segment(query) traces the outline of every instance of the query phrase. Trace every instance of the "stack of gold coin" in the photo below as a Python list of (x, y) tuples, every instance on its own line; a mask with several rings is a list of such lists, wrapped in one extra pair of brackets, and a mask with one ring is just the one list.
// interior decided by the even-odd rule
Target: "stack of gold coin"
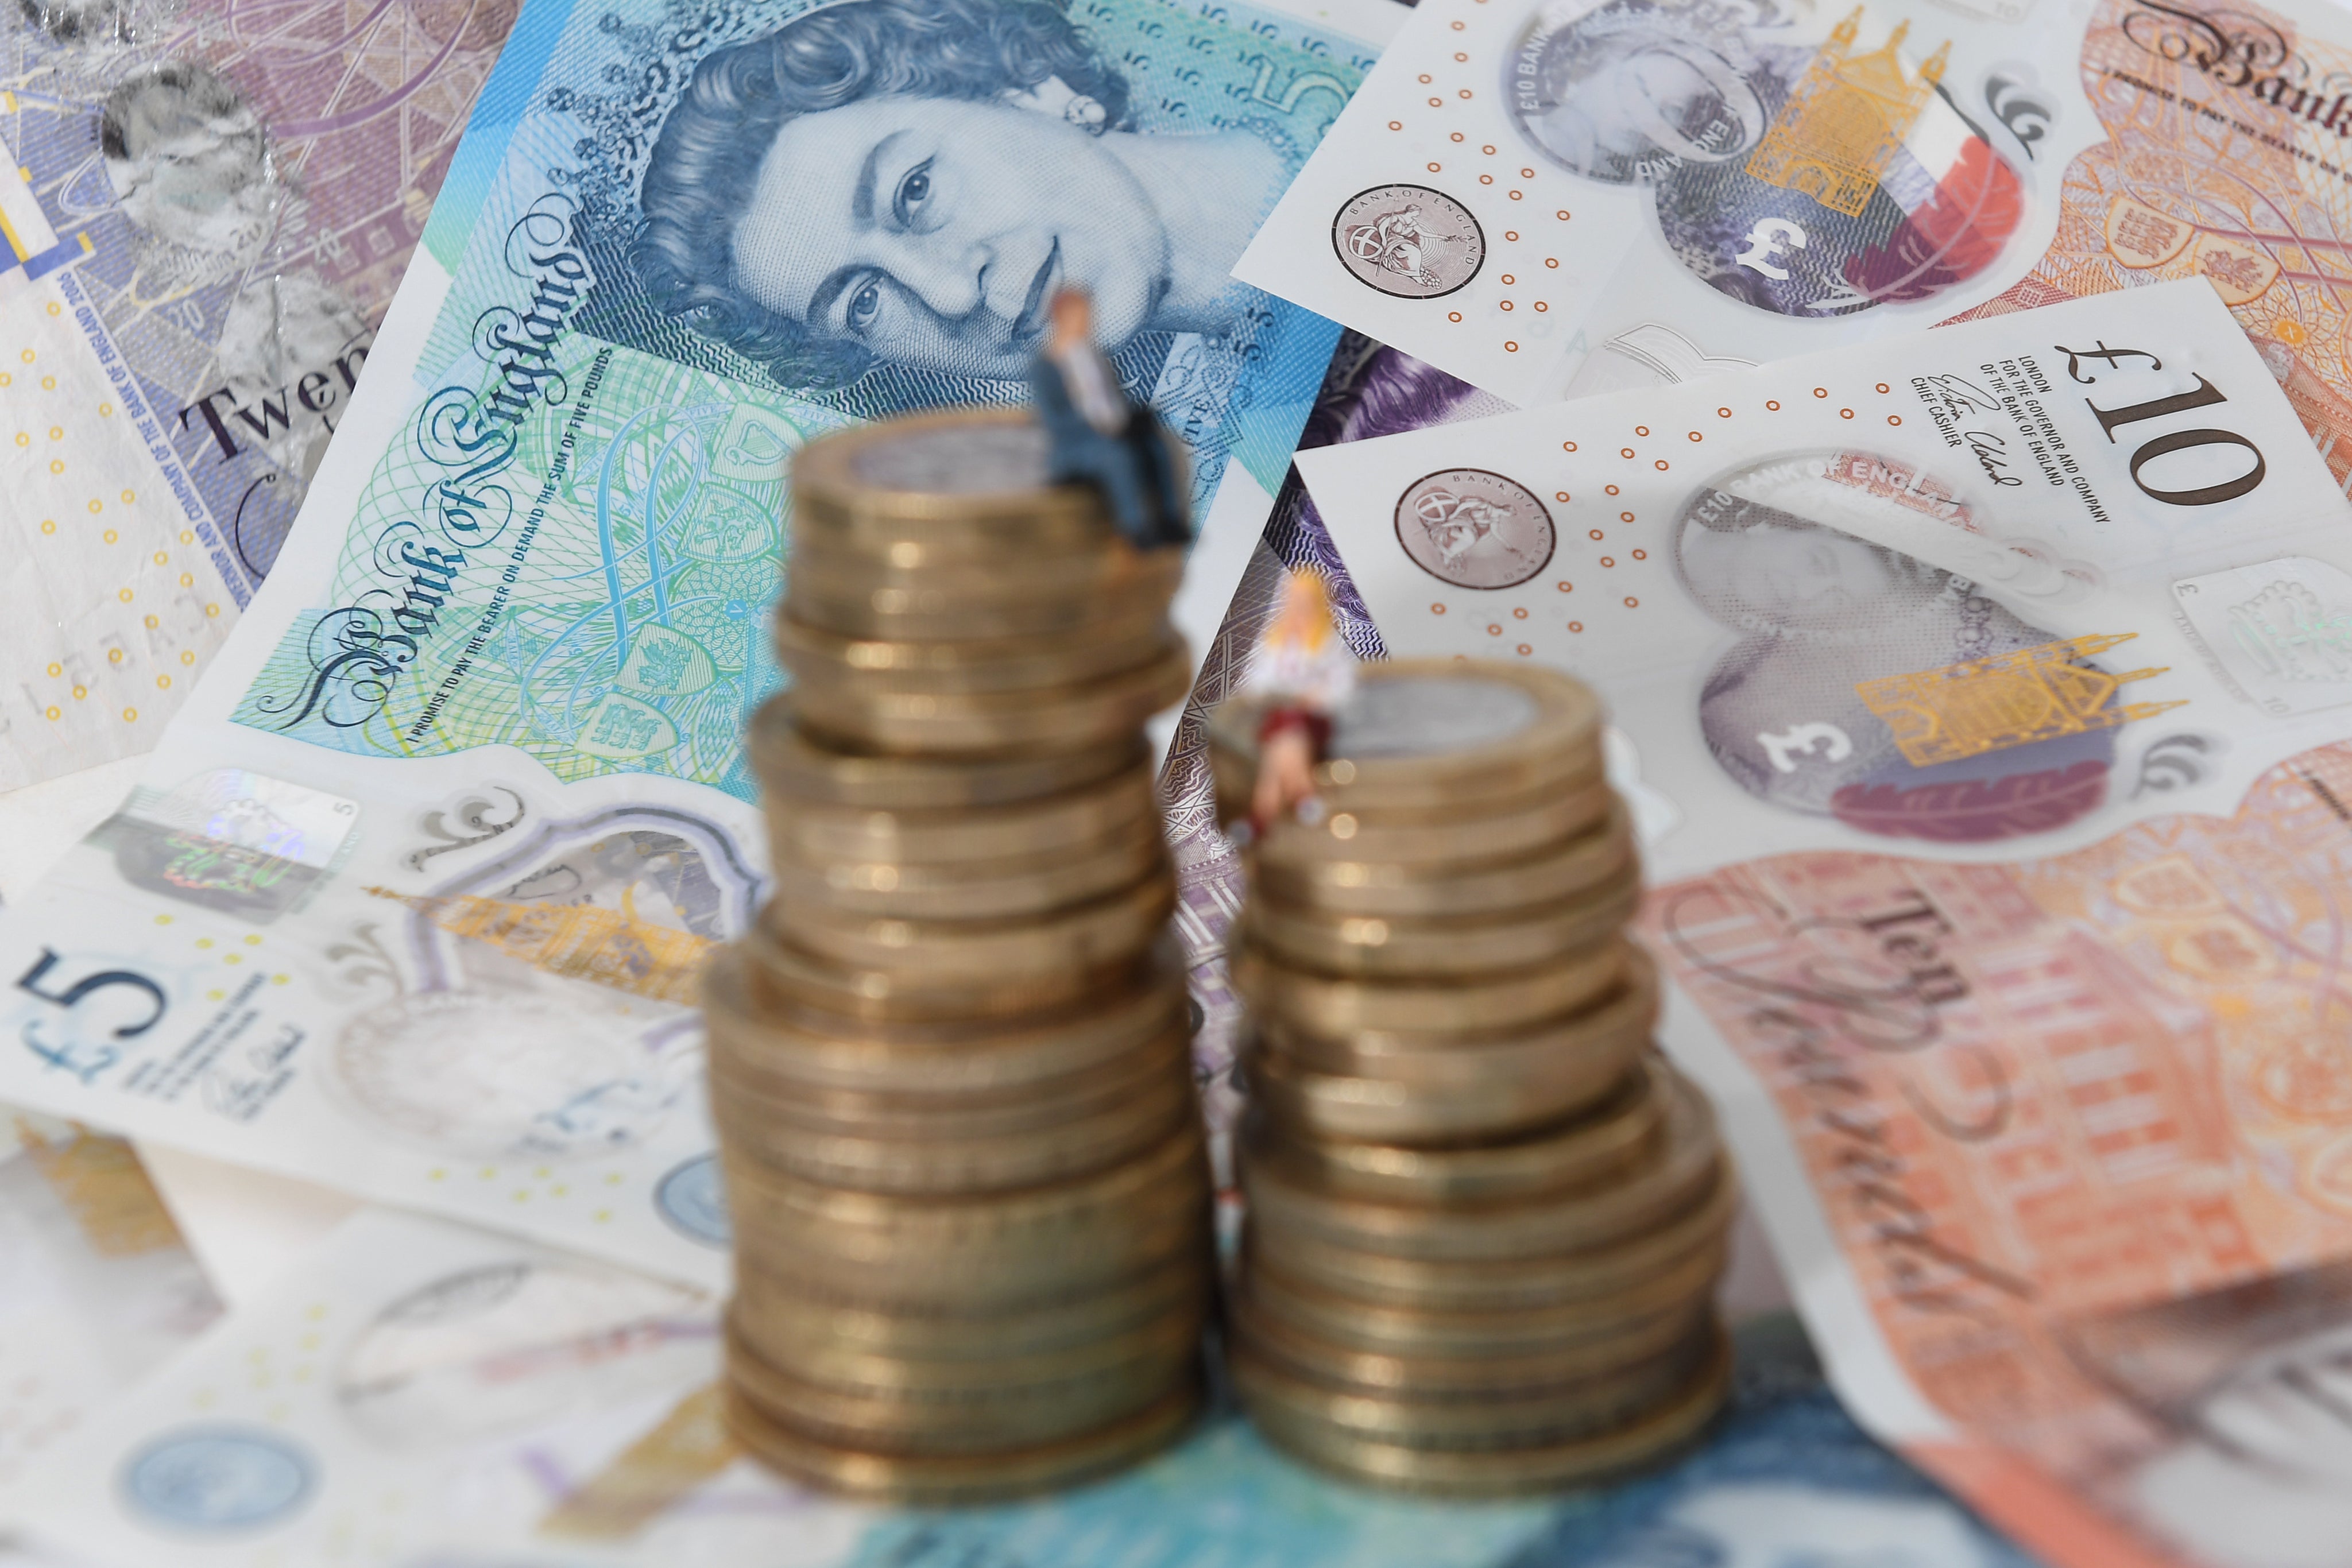
[[(1562, 674), (1484, 663), (1402, 661), (1367, 666), (1334, 726), (1308, 809), (1266, 826), (1247, 849), (1251, 883), (1232, 963), (1250, 1016), (1242, 1057), (1251, 1103), (1235, 1149), (1248, 1211), (1231, 1314), (1231, 1369), (1242, 1398), (1270, 1439), (1323, 1468), (1382, 1485), (1456, 1496), (1501, 1494), (1571, 1485), (1641, 1465), (1677, 1448), (1711, 1419), (1727, 1389), (1728, 1347), (1712, 1307), (1738, 1190), (1706, 1102), (1650, 1047), (1658, 1002), (1655, 969), (1624, 934), (1641, 886), (1631, 821), (1602, 776), (1600, 708), (1589, 689)], [(1265, 704), (1241, 699), (1213, 715), (1210, 730), (1221, 812), (1238, 816), (1250, 801)]]
[(1181, 963), (1166, 928), (1174, 888), (1141, 721), (1186, 690), (1190, 663), (1166, 616), (1179, 569), (1171, 552), (1139, 555), (1117, 537), (1088, 492), (1045, 486), (1043, 435), (1021, 414), (964, 411), (870, 426), (815, 442), (796, 458), (794, 543), (776, 638), (794, 685), (755, 716), (751, 750), (768, 818), (776, 892), (753, 930), (715, 963), (707, 984), (712, 1100), (734, 1221), (737, 1276), (727, 1335), (729, 1416), (748, 1449), (796, 1478), (852, 1494), (928, 1504), (974, 1500), (1064, 1484), (1139, 1458), (1182, 1430), (1200, 1401), (1199, 1340), (1212, 1287), (1210, 1197)]

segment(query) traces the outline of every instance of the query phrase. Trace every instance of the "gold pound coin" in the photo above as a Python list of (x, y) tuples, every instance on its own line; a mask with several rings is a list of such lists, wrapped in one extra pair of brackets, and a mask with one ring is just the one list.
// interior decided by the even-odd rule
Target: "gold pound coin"
[(1279, 1298), (1244, 1288), (1233, 1300), (1229, 1320), (1234, 1335), (1257, 1355), (1289, 1372), (1326, 1385), (1420, 1400), (1459, 1400), (1487, 1396), (1510, 1400), (1538, 1390), (1566, 1391), (1598, 1383), (1686, 1345), (1713, 1307), (1706, 1298), (1682, 1301), (1644, 1315), (1594, 1325), (1583, 1335), (1544, 1342), (1460, 1346), (1440, 1351), (1422, 1347), (1365, 1346), (1352, 1334), (1344, 1339), (1325, 1337), (1307, 1322), (1284, 1316)]
[(1334, 1382), (1312, 1375), (1268, 1352), (1252, 1333), (1237, 1329), (1231, 1341), (1230, 1363), (1237, 1389), (1255, 1415), (1262, 1403), (1369, 1437), (1431, 1449), (1485, 1449), (1537, 1446), (1599, 1433), (1625, 1424), (1669, 1399), (1705, 1362), (1720, 1332), (1707, 1312), (1696, 1328), (1683, 1324), (1680, 1342), (1658, 1352), (1573, 1379), (1507, 1390), (1424, 1391)]
[(753, 1142), (810, 1133), (891, 1142), (1002, 1138), (1044, 1133), (1121, 1106), (1170, 1082), (1191, 1080), (1190, 1040), (1180, 1020), (1131, 1051), (1084, 1071), (1024, 1084), (1015, 1092), (940, 1092), (928, 1083), (883, 1092), (798, 1084), (779, 1089), (776, 1079), (739, 1070), (731, 1052), (714, 1049), (709, 1056), (709, 1074), (714, 1107), (756, 1124)]
[(811, 1293), (885, 1305), (956, 1304), (976, 1310), (1062, 1297), (1121, 1280), (1208, 1246), (1210, 1192), (1202, 1128), (1188, 1117), (1171, 1139), (1136, 1160), (1050, 1186), (954, 1199), (863, 1193), (802, 1181), (722, 1150), (739, 1252), (774, 1278), (806, 1281)]
[(1580, 1191), (1546, 1193), (1508, 1201), (1434, 1205), (1374, 1201), (1323, 1186), (1317, 1174), (1246, 1148), (1239, 1169), (1250, 1208), (1269, 1236), (1305, 1233), (1349, 1247), (1397, 1257), (1470, 1262), (1542, 1259), (1598, 1249), (1689, 1212), (1721, 1176), (1723, 1158), (1711, 1112), (1696, 1091), (1675, 1077), (1669, 1098), (1662, 1148), (1654, 1160), (1612, 1180)]
[[(1556, 672), (1489, 661), (1392, 660), (1363, 666), (1351, 701), (1335, 716), (1331, 740), (1317, 774), (1318, 792), (1334, 813), (1440, 808), (1478, 816), (1493, 800), (1595, 779), (1601, 775), (1601, 710), (1595, 694), (1581, 683)], [(1228, 700), (1211, 716), (1209, 733), (1222, 794), (1246, 800), (1255, 769), (1264, 699)], [(1240, 764), (1229, 784), (1227, 758)]]
[(1372, 861), (1418, 868), (1432, 879), (1443, 879), (1452, 868), (1509, 855), (1531, 856), (1566, 838), (1587, 833), (1605, 824), (1617, 799), (1604, 779), (1595, 779), (1570, 790), (1549, 789), (1500, 800), (1477, 810), (1339, 810), (1325, 804), (1312, 821), (1296, 814), (1277, 819), (1251, 847), (1252, 861), (1262, 875), (1283, 876), (1328, 862), (1360, 865)]
[(1576, 900), (1637, 873), (1630, 815), (1620, 803), (1600, 825), (1523, 853), (1476, 862), (1388, 861), (1360, 859), (1281, 861), (1260, 856), (1255, 867), (1254, 893), (1272, 903), (1314, 914), (1425, 920), (1441, 916), (1477, 916)]
[(1154, 772), (1147, 757), (1138, 753), (1128, 766), (1066, 791), (995, 805), (968, 804), (943, 810), (889, 810), (774, 796), (767, 807), (773, 855), (812, 867), (844, 862), (898, 862), (937, 866), (1049, 856), (1159, 818)]
[(1175, 1349), (1120, 1367), (1054, 1384), (952, 1391), (839, 1389), (804, 1382), (761, 1363), (734, 1340), (728, 1345), (727, 1377), (735, 1389), (774, 1417), (821, 1439), (909, 1455), (986, 1452), (1050, 1443), (1117, 1419), (1150, 1404), (1196, 1373), (1198, 1324), (1178, 1324)]
[(1001, 638), (1164, 622), (1181, 579), (1185, 552), (1168, 549), (1139, 553), (1121, 541), (1100, 552), (1045, 561), (1024, 554), (1016, 571), (1001, 577), (963, 568), (877, 569), (874, 557), (851, 557), (827, 552), (798, 552), (787, 566), (784, 612), (803, 623), (842, 636), (925, 641)]
[(1623, 985), (1634, 948), (1622, 938), (1612, 938), (1572, 957), (1529, 969), (1445, 981), (1333, 977), (1287, 964), (1258, 944), (1245, 939), (1233, 956), (1232, 980), (1255, 1017), (1302, 1034), (1335, 1040), (1370, 1030), (1394, 1036), (1422, 1033), (1437, 1039), (1513, 1030), (1585, 1008)]
[[(1657, 1058), (1622, 1070), (1602, 1102), (1586, 1113), (1517, 1137), (1441, 1147), (1286, 1136), (1276, 1106), (1259, 1105), (1244, 1122), (1239, 1144), (1247, 1159), (1282, 1166), (1310, 1188), (1379, 1201), (1436, 1206), (1529, 1200), (1547, 1194), (1580, 1191), (1633, 1178), (1663, 1155), (1664, 1120), (1674, 1092)], [(1255, 1066), (1249, 1080), (1254, 1097), (1263, 1081)]]
[(959, 1197), (1030, 1186), (1078, 1176), (1135, 1155), (1164, 1139), (1181, 1120), (1197, 1117), (1199, 1109), (1190, 1073), (1182, 1063), (1166, 1060), (1158, 1073), (1110, 1102), (1043, 1127), (993, 1135), (893, 1137), (852, 1135), (779, 1124), (761, 1113), (759, 1104), (720, 1092), (713, 1094), (714, 1123), (731, 1156), (760, 1163), (801, 1179), (868, 1192)]
[(836, 912), (845, 918), (983, 920), (1034, 917), (1111, 894), (1169, 865), (1164, 833), (1156, 819), (1141, 819), (1089, 841), (1067, 843), (1056, 853), (1025, 855), (1003, 861), (931, 862), (837, 861), (814, 866), (777, 852), (772, 859), (776, 897), (788, 907)]
[[(1099, 966), (973, 975), (940, 975), (899, 963), (859, 967), (803, 951), (756, 924), (738, 945), (756, 967), (761, 985), (791, 1007), (815, 1013), (882, 1023), (974, 1021), (977, 1027), (1009, 1022), (1017, 1015), (1045, 1013), (1127, 995), (1157, 962), (1154, 943), (1139, 954), (1113, 958)], [(1165, 888), (1164, 879), (1153, 878), (1150, 883)]]
[(1154, 714), (1186, 696), (1192, 685), (1192, 663), (1181, 639), (1171, 637), (1162, 653), (1143, 665), (1084, 683), (1013, 692), (949, 695), (873, 692), (852, 686), (803, 685), (793, 688), (793, 711), (804, 726), (845, 745), (892, 752), (941, 755), (992, 754), (1025, 748), (1083, 749), (1129, 737)]
[(1152, 768), (1148, 745), (1133, 733), (1110, 736), (1083, 748), (1058, 751), (1035, 749), (990, 758), (924, 758), (847, 747), (803, 731), (794, 718), (790, 691), (771, 697), (755, 712), (750, 730), (749, 756), (772, 814), (777, 800), (873, 811), (956, 811), (1051, 798), (1095, 786), (1127, 771)]
[[(1204, 1319), (1205, 1296), (1148, 1319), (1028, 1353), (1003, 1352), (992, 1357), (910, 1355), (874, 1350), (855, 1342), (779, 1333), (771, 1321), (764, 1335), (754, 1336), (740, 1307), (729, 1314), (729, 1340), (760, 1365), (816, 1388), (916, 1406), (936, 1401), (956, 1410), (1006, 1396), (1024, 1404), (1043, 1404), (1057, 1393), (1080, 1388), (1099, 1397), (1101, 1383), (1136, 1376), (1139, 1369), (1187, 1361), (1197, 1344)], [(1150, 1376), (1153, 1384), (1164, 1383), (1164, 1375)]]
[(792, 469), (794, 542), (830, 538), (872, 551), (903, 541), (997, 539), (1007, 549), (1054, 554), (1100, 547), (1116, 538), (1097, 495), (1086, 486), (1055, 486), (1047, 481), (1049, 437), (1025, 409), (972, 407), (907, 415), (833, 433), (809, 444), (794, 455)]
[(1590, 1343), (1665, 1313), (1694, 1311), (1711, 1298), (1720, 1270), (1721, 1257), (1702, 1248), (1652, 1278), (1613, 1295), (1517, 1308), (1443, 1311), (1359, 1300), (1303, 1281), (1284, 1270), (1279, 1245), (1270, 1252), (1252, 1245), (1244, 1249), (1241, 1288), (1267, 1317), (1328, 1343), (1391, 1355), (1430, 1357), (1528, 1354), (1563, 1345)]
[(1523, 1033), (1432, 1047), (1412, 1036), (1363, 1034), (1346, 1040), (1326, 1040), (1288, 1031), (1273, 1023), (1252, 1025), (1242, 1044), (1253, 1099), (1283, 1128), (1334, 1145), (1433, 1145), (1515, 1137), (1597, 1110), (1625, 1080), (1650, 1036), (1657, 1010), (1654, 980), (1644, 958), (1632, 965), (1634, 981), (1582, 1012)]
[(1720, 1274), (1738, 1202), (1738, 1185), (1727, 1166), (1692, 1209), (1628, 1240), (1555, 1256), (1485, 1261), (1409, 1257), (1269, 1222), (1265, 1213), (1254, 1214), (1247, 1222), (1247, 1246), (1255, 1267), (1276, 1267), (1283, 1275), (1352, 1299), (1413, 1311), (1475, 1312), (1561, 1308), (1613, 1299), (1665, 1280)]
[(1271, 1442), (1302, 1460), (1340, 1477), (1387, 1490), (1459, 1498), (1505, 1497), (1559, 1490), (1594, 1483), (1662, 1462), (1695, 1441), (1719, 1412), (1729, 1391), (1732, 1360), (1728, 1340), (1721, 1341), (1685, 1384), (1654, 1406), (1616, 1428), (1552, 1443), (1492, 1449), (1433, 1449), (1360, 1434), (1279, 1401), (1277, 1392), (1261, 1384), (1255, 1396), (1244, 1390), (1253, 1417)]
[(895, 917), (852, 918), (778, 899), (768, 904), (761, 918), (775, 934), (824, 962), (848, 968), (897, 972), (944, 988), (987, 983), (1051, 983), (1055, 977), (1092, 974), (1139, 960), (1151, 946), (1174, 907), (1172, 877), (1157, 865), (1151, 873), (1108, 896), (1017, 921), (912, 920)]
[(1174, 635), (1162, 620), (1155, 619), (1045, 634), (982, 640), (893, 640), (845, 637), (799, 623), (787, 616), (777, 617), (774, 632), (778, 659), (802, 686), (828, 686), (851, 698), (876, 693), (928, 694), (949, 697), (1029, 693), (1044, 688), (1066, 688), (1143, 665), (1164, 653)]
[(1639, 906), (1639, 876), (1630, 866), (1614, 883), (1576, 900), (1484, 917), (1456, 915), (1421, 920), (1303, 913), (1265, 899), (1252, 899), (1241, 917), (1246, 937), (1283, 962), (1328, 974), (1396, 978), (1451, 979), (1526, 969), (1583, 955), (1616, 940)]
[(961, 1306), (926, 1312), (842, 1301), (812, 1292), (802, 1282), (764, 1273), (756, 1256), (740, 1260), (731, 1313), (747, 1342), (766, 1359), (784, 1365), (790, 1356), (776, 1344), (824, 1341), (864, 1354), (910, 1359), (982, 1361), (1046, 1352), (1114, 1334), (1171, 1315), (1202, 1314), (1211, 1300), (1212, 1276), (1207, 1256), (1187, 1252), (1124, 1279), (1076, 1292), (1019, 1303), (1013, 1308), (979, 1312)]
[(1113, 1423), (1054, 1444), (988, 1454), (917, 1457), (891, 1455), (821, 1441), (775, 1420), (730, 1386), (724, 1401), (729, 1426), (749, 1452), (773, 1469), (805, 1484), (873, 1502), (929, 1507), (981, 1503), (1062, 1489), (1126, 1468), (1168, 1446), (1180, 1437), (1198, 1414), (1201, 1396), (1197, 1377), (1173, 1388), (1160, 1401)]
[(1186, 1031), (1187, 1006), (1181, 958), (1172, 936), (1163, 936), (1141, 963), (1076, 1004), (1027, 1013), (898, 1021), (808, 1008), (768, 981), (761, 954), (778, 946), (753, 928), (740, 945), (723, 949), (704, 975), (705, 1016), (713, 1073), (773, 1098), (835, 1093), (966, 1101), (1051, 1099), (1093, 1074), (1113, 1069), (1171, 1032)]

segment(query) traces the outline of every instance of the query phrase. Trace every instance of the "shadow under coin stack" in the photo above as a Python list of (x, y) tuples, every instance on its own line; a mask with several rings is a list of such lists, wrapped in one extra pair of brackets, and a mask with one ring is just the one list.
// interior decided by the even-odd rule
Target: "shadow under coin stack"
[[(1241, 1397), (1271, 1440), (1318, 1466), (1382, 1485), (1455, 1495), (1499, 1494), (1573, 1485), (1662, 1457), (1704, 1427), (1726, 1394), (1729, 1351), (1712, 1306), (1738, 1192), (1706, 1102), (1649, 1046), (1658, 1005), (1655, 970), (1622, 932), (1639, 899), (1639, 865), (1627, 813), (1601, 776), (1601, 715), (1591, 691), (1563, 675), (1485, 663), (1402, 661), (1366, 666), (1318, 771), (1318, 820), (1277, 821), (1255, 844), (1234, 975), (1251, 1016), (1243, 1058), (1251, 1103), (1237, 1146), (1248, 1219), (1232, 1317), (1232, 1369)], [(1212, 719), (1212, 759), (1224, 811), (1247, 809), (1262, 706), (1234, 701)]]
[(793, 541), (777, 641), (794, 685), (756, 716), (751, 748), (770, 826), (777, 892), (753, 930), (715, 964), (707, 986), (712, 1099), (734, 1218), (737, 1275), (727, 1343), (730, 1421), (751, 1451), (803, 1480), (865, 1496), (934, 1504), (979, 1500), (1064, 1484), (1137, 1459), (1181, 1431), (1199, 1402), (1199, 1340), (1212, 1282), (1210, 1199), (1181, 964), (1166, 929), (1173, 887), (1142, 721), (1185, 693), (1190, 663), (1165, 614), (1181, 566), (1178, 551), (1139, 555), (1116, 536), (1087, 491), (1044, 487), (1044, 436), (1023, 415), (967, 410), (866, 427), (814, 443), (795, 460)]

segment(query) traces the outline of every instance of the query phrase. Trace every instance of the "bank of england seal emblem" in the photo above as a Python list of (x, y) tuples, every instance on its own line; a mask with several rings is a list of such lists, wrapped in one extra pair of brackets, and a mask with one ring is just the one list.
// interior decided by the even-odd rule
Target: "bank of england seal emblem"
[(1483, 232), (1473, 214), (1456, 200), (1434, 189), (1412, 184), (1382, 184), (1358, 193), (1341, 206), (1333, 223), (1333, 244), (1341, 263), (1353, 277), (1381, 293), (1414, 300), (1438, 298), (1459, 290), (1477, 275), (1486, 254)]
[(1512, 588), (1536, 576), (1549, 561), (1556, 545), (1556, 529), (1547, 509), (1532, 491), (1505, 476), (1480, 469), (1456, 468), (1426, 475), (1407, 487), (1396, 504), (1395, 525), (1398, 540), (1407, 555), (1425, 571), (1454, 587), (1486, 591)]
[(221, 1426), (184, 1428), (158, 1437), (133, 1455), (122, 1471), (122, 1489), (134, 1511), (164, 1527), (194, 1532), (225, 1534), (267, 1528), (295, 1513), (310, 1496), (314, 1484), (313, 1466), (302, 1451), (275, 1433), (260, 1428)]

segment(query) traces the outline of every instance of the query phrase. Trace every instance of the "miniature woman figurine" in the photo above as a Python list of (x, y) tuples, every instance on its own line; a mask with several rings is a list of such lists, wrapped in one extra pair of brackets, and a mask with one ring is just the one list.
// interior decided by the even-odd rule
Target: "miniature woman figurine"
[(1089, 297), (1080, 289), (1066, 287), (1053, 297), (1045, 344), (1033, 364), (1030, 377), (1036, 412), (1050, 438), (1049, 477), (1053, 482), (1090, 484), (1101, 493), (1114, 526), (1139, 550), (1185, 546), (1192, 537), (1174, 446), (1150, 409), (1129, 402), (1110, 366), (1092, 339)]
[(1295, 810), (1310, 822), (1320, 815), (1314, 789), (1314, 769), (1325, 758), (1331, 736), (1333, 713), (1348, 700), (1355, 687), (1356, 659), (1335, 629), (1328, 588), (1322, 577), (1310, 570), (1286, 572), (1278, 612), (1260, 637), (1240, 689), (1244, 695), (1263, 695), (1270, 699), (1258, 728), (1259, 759), (1252, 800), (1251, 827), (1258, 834), (1283, 813)]

